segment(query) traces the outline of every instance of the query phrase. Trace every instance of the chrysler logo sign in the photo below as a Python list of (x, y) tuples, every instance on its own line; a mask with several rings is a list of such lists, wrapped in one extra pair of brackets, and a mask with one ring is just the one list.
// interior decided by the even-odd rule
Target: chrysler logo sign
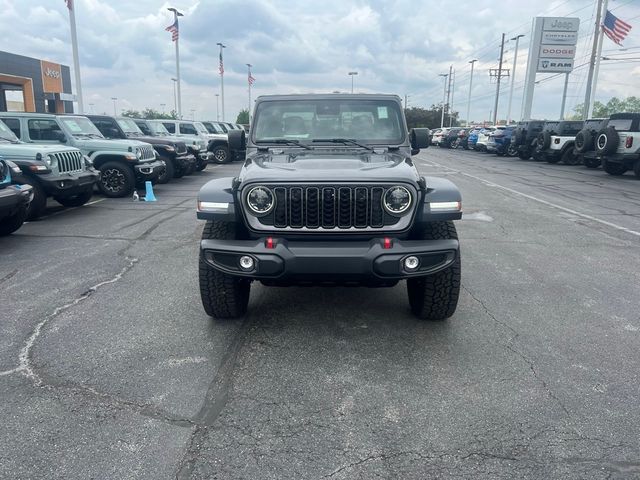
[(60, 72), (49, 67), (45, 70), (44, 74), (49, 77), (57, 79), (58, 78), (60, 78)]

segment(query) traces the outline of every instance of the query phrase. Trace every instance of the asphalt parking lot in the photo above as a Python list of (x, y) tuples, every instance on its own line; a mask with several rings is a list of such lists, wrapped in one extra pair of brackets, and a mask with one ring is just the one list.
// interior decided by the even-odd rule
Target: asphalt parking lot
[(457, 224), (462, 246), (463, 289), (456, 315), (445, 323), (417, 322), (410, 314), (403, 284), (391, 289), (303, 288), (252, 288), (249, 315), (238, 321), (212, 321), (200, 305), (197, 274), (198, 241), (203, 224), (195, 219), (195, 195), (208, 179), (236, 174), (241, 165), (210, 166), (203, 172), (156, 188), (156, 204), (95, 197), (90, 205), (74, 209), (49, 208), (47, 216), (0, 240), (0, 425), (0, 479), (206, 479), (540, 478), (640, 479), (640, 429), (639, 388), (640, 182), (630, 175), (618, 178), (596, 170), (430, 148), (413, 159), (424, 174), (450, 177), (462, 190), (465, 217)]

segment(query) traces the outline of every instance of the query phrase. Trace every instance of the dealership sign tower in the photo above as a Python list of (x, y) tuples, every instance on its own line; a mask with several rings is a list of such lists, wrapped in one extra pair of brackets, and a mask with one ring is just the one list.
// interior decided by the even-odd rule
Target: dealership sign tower
[(536, 78), (536, 73), (565, 73), (565, 83), (560, 118), (563, 115), (568, 83), (568, 77), (574, 68), (576, 46), (580, 19), (564, 17), (536, 17), (533, 24), (531, 45), (529, 51), (527, 70), (523, 100), (522, 119), (530, 119)]

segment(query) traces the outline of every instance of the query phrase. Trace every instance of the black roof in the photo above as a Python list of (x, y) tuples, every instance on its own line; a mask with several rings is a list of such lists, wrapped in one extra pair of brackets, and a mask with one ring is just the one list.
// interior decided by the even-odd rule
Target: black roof
[(640, 113), (630, 112), (626, 112), (622, 113), (616, 113), (611, 115), (609, 119), (639, 119), (640, 117)]

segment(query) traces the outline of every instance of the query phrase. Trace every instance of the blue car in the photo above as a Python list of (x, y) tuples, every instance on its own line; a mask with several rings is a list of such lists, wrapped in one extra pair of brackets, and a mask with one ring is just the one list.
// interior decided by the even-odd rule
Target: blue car
[(468, 148), (471, 149), (475, 149), (475, 146), (478, 139), (478, 136), (481, 130), (480, 128), (473, 128), (473, 129), (469, 131), (468, 140)]
[(492, 152), (499, 156), (517, 156), (517, 148), (511, 146), (511, 138), (515, 130), (515, 126), (508, 126), (506, 127), (499, 127), (493, 132), (489, 136), (486, 147), (488, 152)]

